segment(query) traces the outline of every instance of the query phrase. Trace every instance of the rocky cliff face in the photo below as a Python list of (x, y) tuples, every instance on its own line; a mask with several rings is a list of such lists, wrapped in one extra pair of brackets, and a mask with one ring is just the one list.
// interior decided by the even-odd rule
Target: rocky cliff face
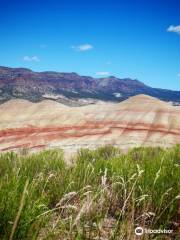
[(99, 103), (92, 105), (77, 107), (70, 107), (53, 101), (47, 100), (37, 103), (32, 103), (26, 100), (12, 100), (0, 105), (0, 151), (15, 150), (23, 148), (28, 148), (37, 150), (45, 148), (59, 147), (69, 153), (73, 152), (82, 147), (95, 148), (102, 145), (108, 144), (112, 144), (123, 149), (128, 149), (135, 146), (163, 146), (167, 147), (180, 142), (180, 107), (176, 107), (167, 103), (151, 97), (143, 95), (138, 95), (120, 103)]
[(85, 105), (90, 103), (94, 103), (98, 100), (119, 102), (137, 94), (146, 94), (160, 99), (166, 101), (180, 102), (180, 92), (153, 88), (147, 86), (137, 80), (128, 79), (120, 79), (115, 77), (101, 78), (94, 78), (85, 76), (81, 76), (75, 73), (42, 72), (34, 72), (28, 69), (20, 68), (14, 68), (0, 67), (0, 104), (11, 99), (17, 99), (17, 98), (29, 100), (33, 102), (38, 102), (48, 98), (58, 102), (73, 106)]

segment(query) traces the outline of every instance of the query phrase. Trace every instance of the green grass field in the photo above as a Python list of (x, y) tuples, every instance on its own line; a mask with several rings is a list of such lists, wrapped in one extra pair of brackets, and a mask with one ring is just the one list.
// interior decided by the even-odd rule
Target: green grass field
[[(59, 150), (51, 150), (33, 154), (25, 154), (5, 153), (0, 155), (0, 239), (32, 240), (39, 239), (65, 240), (98, 239), (106, 240), (119, 239), (129, 240), (138, 239), (178, 239), (178, 220), (180, 216), (179, 204), (180, 198), (180, 145), (169, 149), (153, 148), (137, 148), (130, 150), (127, 154), (123, 154), (117, 149), (110, 146), (106, 146), (93, 151), (87, 150), (81, 150), (73, 160), (73, 164), (67, 165), (64, 160), (63, 153)], [(149, 229), (173, 229), (173, 234), (169, 235), (156, 234), (144, 235), (140, 238), (135, 238), (134, 229), (138, 226)]]

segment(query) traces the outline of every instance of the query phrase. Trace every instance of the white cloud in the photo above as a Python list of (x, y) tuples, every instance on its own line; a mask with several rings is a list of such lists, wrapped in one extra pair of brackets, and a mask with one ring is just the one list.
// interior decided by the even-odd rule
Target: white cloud
[(38, 62), (41, 60), (36, 56), (31, 56), (33, 57), (28, 56), (24, 56), (23, 59), (25, 61), (30, 62), (35, 61), (33, 62)]
[(106, 71), (102, 72), (104, 71), (100, 72), (96, 72), (96, 74), (94, 75), (101, 76), (106, 76), (111, 74), (108, 72), (104, 72)]
[(167, 30), (169, 32), (173, 32), (179, 34), (180, 34), (180, 25), (178, 25), (176, 26), (172, 25), (168, 27)]
[(82, 44), (84, 45), (72, 46), (70, 47), (76, 51), (86, 51), (90, 50), (94, 48), (91, 44)]
[(180, 77), (180, 73), (179, 74), (178, 72), (177, 77)]

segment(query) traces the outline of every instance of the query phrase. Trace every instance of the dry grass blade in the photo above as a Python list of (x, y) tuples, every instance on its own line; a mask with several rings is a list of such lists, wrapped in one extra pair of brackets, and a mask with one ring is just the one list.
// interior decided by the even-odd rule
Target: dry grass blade
[(9, 238), (9, 240), (12, 240), (18, 224), (21, 214), (22, 211), (24, 206), (25, 200), (27, 189), (29, 182), (29, 181), (28, 179), (25, 183), (24, 189), (23, 192), (20, 203), (19, 209), (16, 216), (12, 229), (11, 234)]

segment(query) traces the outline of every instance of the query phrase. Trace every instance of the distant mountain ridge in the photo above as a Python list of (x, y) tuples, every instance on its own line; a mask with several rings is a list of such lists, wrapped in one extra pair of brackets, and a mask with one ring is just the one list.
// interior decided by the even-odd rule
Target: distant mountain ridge
[(180, 103), (180, 91), (176, 91), (154, 88), (148, 86), (137, 80), (133, 80), (129, 78), (121, 79), (112, 76), (104, 78), (95, 78), (87, 76), (81, 76), (76, 73), (63, 73), (50, 71), (42, 72), (35, 72), (29, 69), (23, 68), (18, 68), (0, 67), (0, 103), (3, 103), (11, 99), (15, 99), (17, 98), (29, 100), (33, 102), (38, 102), (44, 99), (51, 99), (64, 104), (74, 106), (84, 105), (95, 102), (99, 100), (106, 101), (112, 101), (119, 102), (135, 95), (144, 94), (166, 101), (171, 101), (175, 103)]

